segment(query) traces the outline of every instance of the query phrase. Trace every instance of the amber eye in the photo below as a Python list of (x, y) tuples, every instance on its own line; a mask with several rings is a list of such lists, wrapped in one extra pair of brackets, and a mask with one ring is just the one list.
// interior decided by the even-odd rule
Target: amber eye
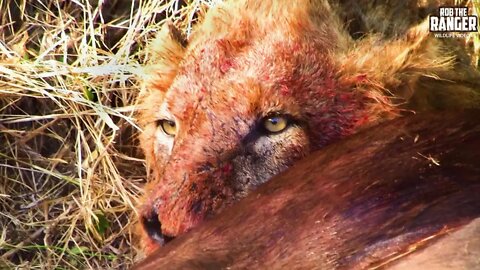
[(286, 117), (280, 116), (274, 116), (270, 117), (264, 118), (263, 125), (266, 131), (273, 133), (277, 133), (282, 131), (286, 129), (288, 125), (288, 120)]
[(162, 119), (157, 122), (158, 124), (164, 132), (166, 134), (170, 136), (175, 136), (177, 131), (176, 124), (174, 121), (170, 120)]

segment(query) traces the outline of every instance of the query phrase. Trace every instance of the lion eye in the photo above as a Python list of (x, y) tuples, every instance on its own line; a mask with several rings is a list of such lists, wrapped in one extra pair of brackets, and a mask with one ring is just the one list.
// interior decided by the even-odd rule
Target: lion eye
[(288, 120), (286, 117), (280, 116), (271, 116), (273, 117), (268, 117), (263, 120), (263, 125), (266, 131), (273, 133), (277, 133), (282, 131), (286, 129), (288, 125)]
[(162, 119), (163, 120), (158, 120), (158, 124), (166, 135), (173, 136), (175, 136), (177, 132), (176, 124), (174, 121), (170, 120)]

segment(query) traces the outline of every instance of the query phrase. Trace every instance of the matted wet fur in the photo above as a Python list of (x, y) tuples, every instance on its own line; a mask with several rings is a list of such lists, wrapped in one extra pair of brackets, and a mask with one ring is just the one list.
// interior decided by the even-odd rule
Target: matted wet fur
[[(473, 89), (478, 89), (479, 73), (462, 60), (466, 55), (461, 46), (452, 41), (444, 41), (429, 35), (427, 22), (421, 22), (425, 16), (415, 13), (395, 19), (403, 22), (386, 28), (363, 27), (356, 16), (347, 12), (349, 1), (343, 1), (345, 5), (331, 5), (325, 1), (265, 1), (242, 0), (227, 2), (211, 9), (188, 39), (171, 24), (166, 25), (151, 46), (153, 57), (147, 69), (140, 104), (140, 119), (143, 129), (141, 140), (151, 178), (146, 190), (141, 211), (141, 231), (144, 250), (148, 253), (173, 238), (189, 230), (205, 219), (237, 200), (308, 154), (359, 130), (385, 120), (394, 118), (406, 112), (451, 107), (476, 107), (480, 102), (479, 94)], [(286, 121), (286, 127), (277, 133), (266, 130), (264, 124), (273, 119)], [(175, 125), (175, 133), (169, 135), (159, 126), (166, 121)], [(409, 1), (405, 7), (418, 6), (417, 1)], [(434, 3), (425, 10), (433, 10)]]

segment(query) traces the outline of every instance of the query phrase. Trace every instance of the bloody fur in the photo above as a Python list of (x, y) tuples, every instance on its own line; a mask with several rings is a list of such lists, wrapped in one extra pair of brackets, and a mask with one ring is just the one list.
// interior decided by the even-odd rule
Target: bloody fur
[[(378, 33), (368, 33), (360, 38), (353, 38), (338, 6), (331, 6), (325, 1), (266, 1), (240, 0), (227, 2), (211, 9), (188, 40), (170, 24), (166, 24), (152, 45), (152, 58), (147, 68), (143, 91), (139, 103), (140, 119), (143, 129), (141, 141), (150, 175), (140, 212), (142, 220), (158, 218), (161, 234), (167, 238), (177, 237), (245, 195), (304, 156), (361, 129), (400, 115), (407, 110), (421, 110), (442, 107), (473, 107), (480, 100), (473, 87), (464, 86), (449, 105), (432, 105), (432, 91), (437, 91), (441, 99), (447, 101), (452, 82), (458, 77), (455, 71), (457, 64), (456, 54), (449, 45), (429, 35), (427, 23), (420, 23), (387, 38)], [(292, 125), (279, 134), (264, 134), (258, 128), (260, 119), (272, 113), (292, 116)], [(157, 123), (162, 118), (170, 118), (176, 121), (178, 131), (174, 139), (163, 138)], [(160, 245), (141, 227), (144, 250), (149, 253)], [(461, 76), (462, 81), (479, 79), (477, 72)]]

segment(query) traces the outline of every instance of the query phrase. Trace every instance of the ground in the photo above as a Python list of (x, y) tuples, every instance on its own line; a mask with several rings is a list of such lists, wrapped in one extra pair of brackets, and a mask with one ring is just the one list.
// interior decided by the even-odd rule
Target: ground
[(137, 139), (138, 128), (135, 122), (134, 102), (138, 91), (137, 74), (142, 64), (149, 56), (145, 46), (168, 17), (180, 22), (181, 29), (188, 29), (195, 17), (195, 13), (210, 6), (213, 1), (192, 1), (187, 6), (178, 1), (145, 1), (140, 4), (136, 1), (117, 0), (97, 1), (23, 1), (7, 0), (0, 2), (0, 226), (0, 268), (57, 269), (89, 269), (126, 268), (133, 263), (137, 255), (132, 225), (136, 219), (135, 207), (145, 181), (145, 170)]
[(188, 36), (195, 19), (218, 0), (192, 0), (185, 4), (178, 0), (152, 1), (136, 1), (118, 0), (94, 1), (46, 1), (0, 0), (0, 263), (0, 268), (57, 269), (90, 269), (127, 268), (136, 260), (138, 252), (132, 228), (136, 218), (135, 206), (145, 183), (145, 170), (142, 155), (138, 148), (134, 106), (138, 91), (140, 67), (150, 57), (146, 46), (168, 17), (176, 22)]

